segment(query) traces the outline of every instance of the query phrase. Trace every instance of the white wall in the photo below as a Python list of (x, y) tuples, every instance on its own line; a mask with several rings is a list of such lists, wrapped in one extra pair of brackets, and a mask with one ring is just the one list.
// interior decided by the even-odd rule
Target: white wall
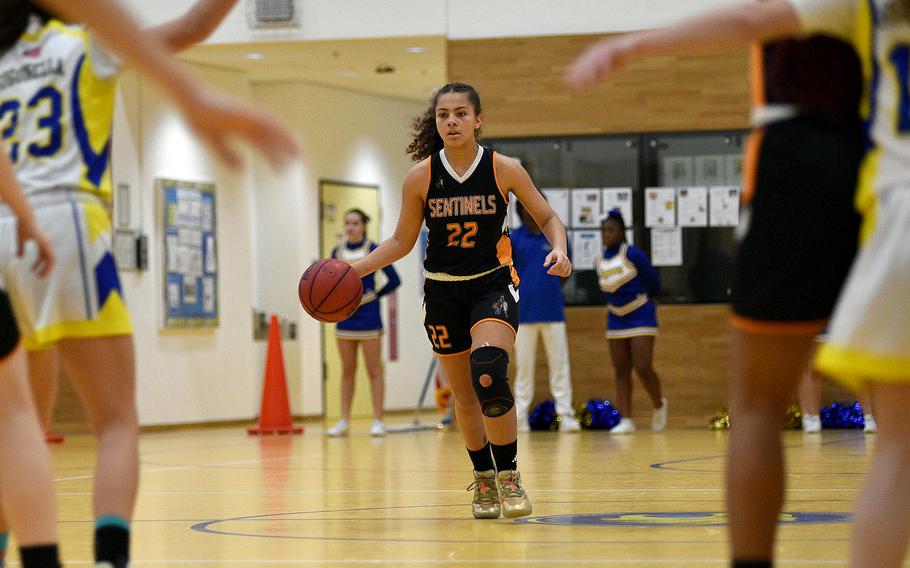
[[(322, 414), (322, 363), (319, 325), (302, 312), (296, 296), (296, 284), (302, 271), (319, 256), (319, 180), (324, 179), (379, 185), (382, 214), (381, 237), (386, 238), (393, 232), (400, 208), (400, 185), (411, 164), (404, 151), (408, 143), (409, 119), (424, 109), (418, 104), (299, 83), (283, 84), (266, 83), (252, 86), (255, 100), (277, 112), (302, 139), (305, 165), (300, 171), (277, 175), (259, 167), (256, 176), (256, 302), (262, 309), (287, 315), (300, 323), (301, 339), (296, 346), (289, 345), (286, 355), (289, 377), (298, 377), (303, 406), (294, 409), (307, 415)], [(386, 409), (413, 408), (430, 359), (430, 347), (422, 327), (418, 285), (419, 253), (414, 252), (397, 265), (402, 281), (399, 295), (399, 361), (386, 363)], [(387, 354), (389, 341), (387, 336), (383, 345)], [(388, 313), (384, 299), (383, 314)]]
[[(252, 271), (251, 216), (252, 175), (227, 172), (220, 168), (191, 136), (171, 107), (149, 85), (130, 74), (124, 78), (115, 121), (113, 169), (115, 183), (129, 183), (132, 192), (130, 226), (149, 235), (149, 271), (122, 273), (122, 279), (135, 326), (139, 412), (142, 425), (245, 419), (256, 414), (263, 365), (251, 338)], [(215, 330), (174, 332), (159, 330), (162, 319), (161, 214), (153, 181), (159, 177), (216, 183), (217, 191), (220, 326)], [(242, 96), (250, 91), (241, 74), (208, 69), (201, 72), (206, 81)]]
[[(366, 0), (306, 0), (302, 2), (301, 29), (288, 32), (250, 32), (246, 18), (246, 0), (242, 0), (210, 40), (214, 43), (232, 43), (302, 39), (339, 39), (400, 36), (445, 35), (453, 39), (615, 32), (655, 27), (685, 16), (715, 7), (740, 3), (748, 0), (565, 0), (558, 2), (551, 0)], [(188, 0), (124, 0), (145, 23), (157, 23), (173, 17), (186, 9)]]

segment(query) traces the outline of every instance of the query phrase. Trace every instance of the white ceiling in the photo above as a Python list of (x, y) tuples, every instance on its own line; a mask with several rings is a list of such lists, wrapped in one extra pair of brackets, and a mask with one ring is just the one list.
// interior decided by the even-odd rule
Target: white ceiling
[[(409, 100), (425, 102), (434, 90), (446, 83), (446, 38), (441, 36), (426, 36), (352, 40), (272, 42), (198, 46), (184, 53), (181, 57), (190, 62), (245, 72), (252, 82), (277, 82), (300, 81)], [(376, 69), (381, 67), (394, 69), (387, 73), (377, 73)], [(423, 48), (422, 52), (414, 52), (415, 48)]]

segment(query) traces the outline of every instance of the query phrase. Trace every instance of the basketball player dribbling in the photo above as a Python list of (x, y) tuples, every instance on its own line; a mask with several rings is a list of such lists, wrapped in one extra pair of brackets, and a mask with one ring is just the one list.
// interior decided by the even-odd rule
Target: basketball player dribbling
[(404, 257), (413, 247), (425, 221), (430, 233), (424, 266), (426, 273), (424, 306), (426, 331), (453, 389), (456, 415), (474, 470), (472, 514), (477, 519), (531, 515), (532, 505), (522, 484), (517, 462), (517, 419), (507, 375), (508, 362), (518, 325), (519, 283), (512, 263), (506, 213), (510, 192), (519, 198), (540, 226), (553, 248), (544, 262), (553, 276), (569, 276), (572, 266), (567, 256), (566, 229), (518, 162), (476, 144), (483, 118), (479, 94), (469, 85), (454, 83), (443, 86), (432, 99), (431, 107), (414, 121), (415, 139), (407, 150), (418, 162), (405, 178), (400, 216), (395, 233), (366, 257), (351, 266), (363, 277)]

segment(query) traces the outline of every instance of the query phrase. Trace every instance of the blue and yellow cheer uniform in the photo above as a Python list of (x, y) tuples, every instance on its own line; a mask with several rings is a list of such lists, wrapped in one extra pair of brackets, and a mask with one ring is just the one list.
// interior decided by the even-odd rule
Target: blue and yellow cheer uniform
[(656, 307), (652, 298), (658, 296), (660, 291), (659, 275), (643, 252), (636, 247), (624, 243), (615, 247), (605, 247), (603, 255), (596, 265), (599, 285), (605, 296), (607, 302), (608, 312), (606, 338), (611, 339), (622, 339), (641, 336), (654, 336), (658, 334), (657, 326)]
[[(358, 310), (349, 318), (336, 324), (336, 336), (343, 339), (367, 339), (379, 337), (382, 333), (383, 328), (378, 299), (389, 294), (398, 288), (401, 282), (397, 273), (393, 266), (389, 265), (382, 270), (387, 282), (377, 291), (375, 273), (365, 276), (362, 280), (364, 295), (364, 301)], [(366, 257), (371, 251), (376, 249), (378, 245), (368, 240), (364, 240), (360, 243), (347, 243), (332, 250), (331, 256), (349, 263), (353, 263)]]

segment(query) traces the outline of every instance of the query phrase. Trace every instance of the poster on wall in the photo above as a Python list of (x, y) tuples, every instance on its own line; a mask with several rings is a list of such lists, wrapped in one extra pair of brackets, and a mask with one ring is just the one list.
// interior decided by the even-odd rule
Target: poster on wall
[(625, 223), (627, 227), (632, 227), (634, 223), (632, 199), (632, 188), (604, 188), (602, 191), (602, 214), (605, 215), (614, 209), (620, 209)]
[(571, 259), (573, 266), (576, 270), (593, 270), (602, 253), (602, 241), (600, 231), (592, 230), (577, 230), (571, 231), (572, 245), (572, 255)]
[(725, 161), (725, 180), (724, 184), (730, 186), (738, 186), (742, 185), (743, 155), (727, 155)]
[(645, 226), (649, 228), (656, 227), (676, 227), (676, 189), (663, 187), (650, 187), (645, 189)]
[(705, 187), (693, 187), (689, 188), (677, 188), (678, 224), (681, 227), (706, 227), (708, 224), (708, 189)]
[(571, 198), (572, 206), (571, 228), (580, 229), (599, 228), (599, 223), (601, 211), (600, 198), (600, 188), (587, 188), (585, 189), (573, 189)]
[(710, 188), (710, 226), (715, 227), (731, 227), (738, 226), (739, 216), (740, 188), (729, 186), (727, 187), (714, 187)]
[(651, 230), (651, 261), (654, 266), (681, 266), (683, 261), (682, 250), (682, 229), (678, 227), (674, 228), (655, 228)]
[(689, 156), (676, 156), (663, 158), (661, 176), (663, 185), (668, 186), (689, 186), (694, 185), (694, 172), (693, 157)]
[(708, 186), (723, 185), (725, 182), (725, 156), (721, 155), (710, 155), (708, 156), (699, 156), (695, 157), (695, 179), (693, 185), (700, 186)]
[(163, 229), (162, 234), (164, 311), (163, 328), (213, 328), (219, 325), (218, 310), (216, 216), (215, 185), (207, 183), (198, 183), (158, 178), (156, 185), (162, 207)]
[(548, 188), (541, 191), (546, 197), (550, 205), (556, 213), (565, 226), (570, 226), (570, 220), (571, 216), (570, 209), (570, 191), (567, 189), (560, 189)]

